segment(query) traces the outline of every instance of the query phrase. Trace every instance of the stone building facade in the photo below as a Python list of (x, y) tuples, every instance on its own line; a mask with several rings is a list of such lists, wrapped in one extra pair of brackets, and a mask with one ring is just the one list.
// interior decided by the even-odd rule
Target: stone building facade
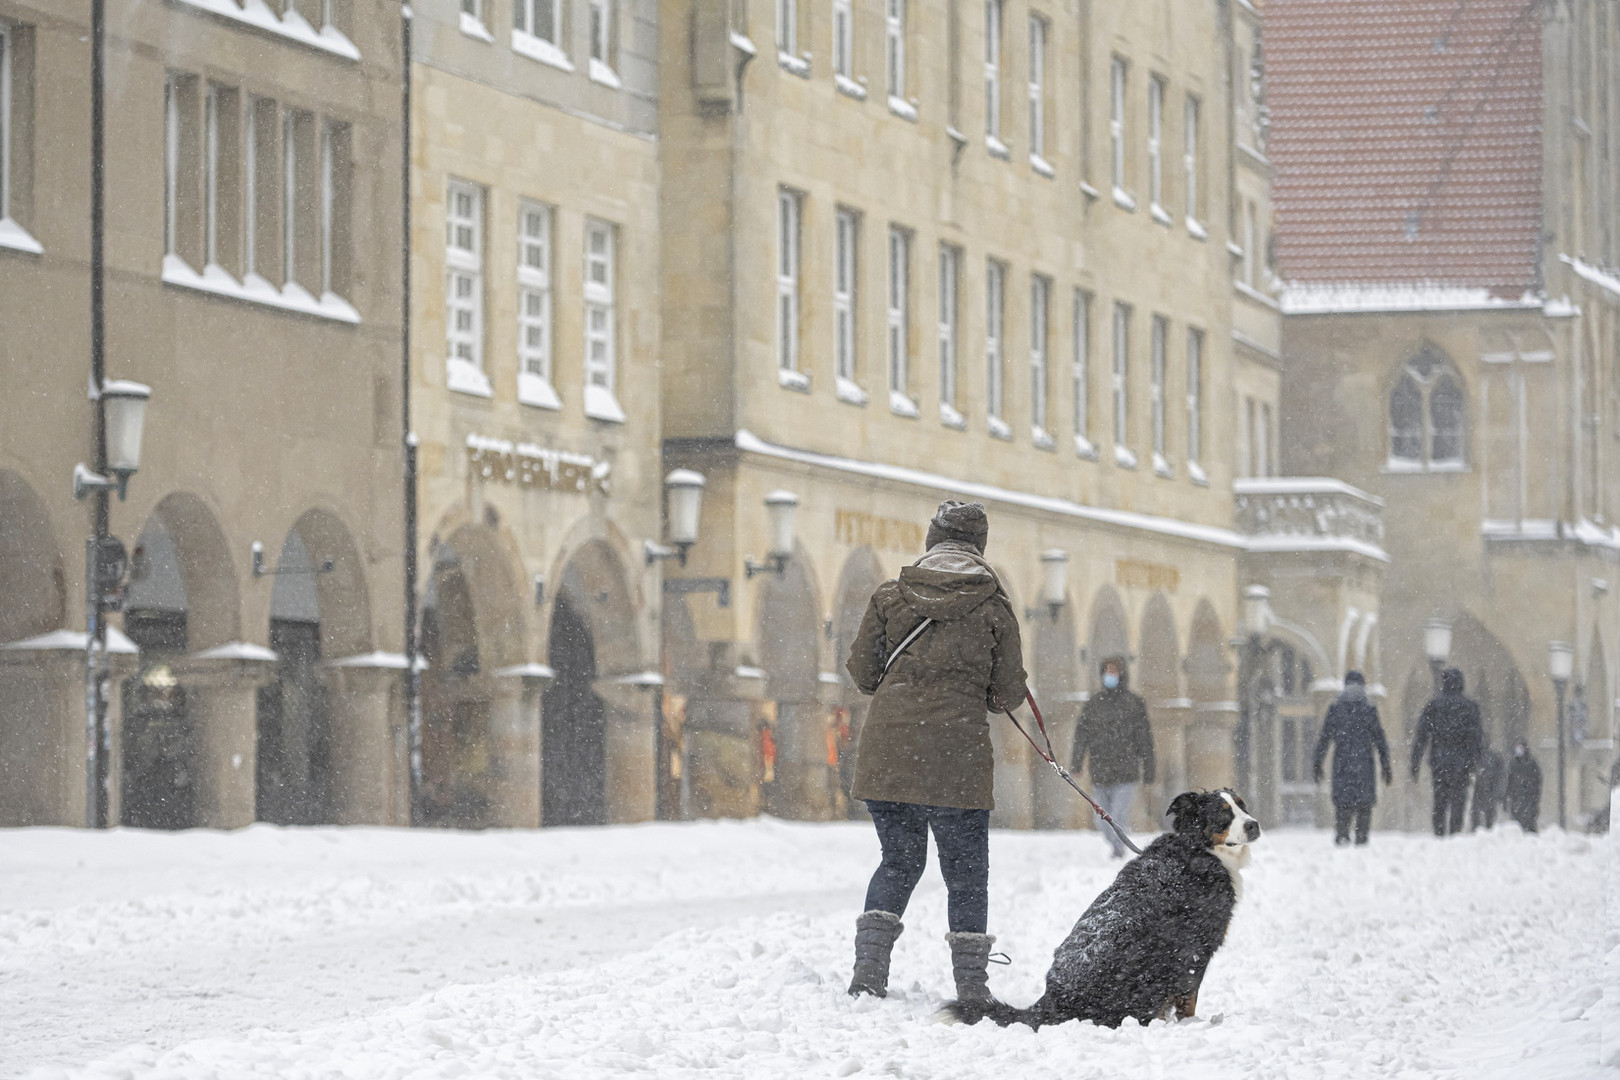
[[(1023, 617), (1029, 671), (1063, 753), (1102, 657), (1130, 654), (1161, 745), (1160, 778), (1137, 823), (1151, 825), (1167, 792), (1232, 781), (1239, 712), (1232, 676), (1240, 591), (1251, 563), (1303, 552), (1312, 564), (1377, 548), (1313, 522), (1302, 533), (1269, 514), (1251, 515), (1260, 542), (1237, 525), (1237, 478), (1275, 473), (1279, 340), (1277, 304), (1261, 265), (1270, 184), (1259, 121), (1258, 14), (1248, 3), (1046, 5), (1015, 0), (948, 6), (698, 2), (666, 10), (660, 74), (665, 463), (708, 475), (702, 535), (687, 566), (666, 579), (667, 714), (681, 729), (684, 804), (690, 813), (844, 814), (840, 780), (864, 705), (843, 671), (846, 649), (872, 589), (920, 552), (924, 523), (942, 497), (982, 499), (993, 518), (989, 553)], [(997, 723), (997, 822), (1019, 826), (1079, 823), (1078, 805), (1008, 726)], [(773, 536), (772, 508), (787, 492), (798, 499), (792, 537)], [(1059, 560), (1067, 570), (1047, 586), (1046, 566)], [(1259, 492), (1265, 505), (1301, 496)]]
[[(1607, 804), (1620, 654), (1614, 441), (1620, 431), (1614, 372), (1620, 360), (1620, 149), (1620, 22), (1612, 4), (1585, 2), (1361, 5), (1354, 11), (1294, 0), (1266, 4), (1266, 47), (1281, 274), (1285, 277), (1283, 465), (1342, 477), (1384, 501), (1389, 563), (1381, 629), (1389, 695), (1386, 722), (1402, 764), (1432, 682), (1423, 644), (1424, 624), (1438, 617), (1454, 627), (1451, 656), (1485, 710), (1488, 739), (1501, 752), (1525, 738), (1544, 770), (1543, 820), (1557, 817), (1557, 726), (1547, 644), (1566, 641), (1576, 649), (1565, 780), (1570, 823)], [(1427, 824), (1427, 780), (1400, 787), (1380, 812), (1384, 823)]]
[[(297, 1), (271, 17), (263, 6), (189, 0), (154, 5), (114, 0), (107, 5), (106, 308), (108, 375), (152, 386), (142, 465), (110, 519), (134, 555), (125, 611), (113, 621), (111, 821), (165, 827), (244, 825), (254, 820), (384, 822), (403, 820), (401, 562), (399, 18), (379, 5)], [(86, 820), (84, 548), (92, 517), (71, 495), (74, 463), (93, 461), (89, 375), (89, 8), (38, 0), (0, 2), (0, 380), (0, 763), (0, 823), (81, 824)]]
[(429, 0), (415, 4), (412, 79), (412, 416), (419, 448), (422, 780), (420, 819), (427, 824), (491, 825), (589, 824), (654, 816), (659, 735), (659, 574), (644, 553), (661, 520), (656, 10), (652, 1)]

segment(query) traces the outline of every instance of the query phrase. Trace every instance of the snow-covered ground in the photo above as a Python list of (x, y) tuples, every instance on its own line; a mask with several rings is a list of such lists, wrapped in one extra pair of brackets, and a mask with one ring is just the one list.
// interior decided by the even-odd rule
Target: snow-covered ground
[[(1378, 833), (1367, 850), (1335, 850), (1324, 833), (1272, 831), (1259, 842), (1227, 944), (1210, 966), (1196, 1020), (1108, 1030), (1073, 1023), (1040, 1031), (939, 1025), (930, 1018), (950, 988), (943, 891), (933, 866), (907, 914), (888, 1000), (847, 998), (852, 926), (877, 847), (868, 827), (757, 821), (486, 833), (254, 827), (234, 834), (0, 830), (0, 1077), (725, 1077), (1102, 1078), (1598, 1077), (1603, 1018), (1620, 1018), (1613, 980), (1620, 939), (1604, 901), (1617, 847), (1609, 838), (1521, 834), (1515, 826), (1451, 840)], [(992, 969), (992, 988), (1020, 1005), (1037, 997), (1051, 950), (1115, 870), (1097, 833), (994, 833), (992, 927), (1015, 965)]]

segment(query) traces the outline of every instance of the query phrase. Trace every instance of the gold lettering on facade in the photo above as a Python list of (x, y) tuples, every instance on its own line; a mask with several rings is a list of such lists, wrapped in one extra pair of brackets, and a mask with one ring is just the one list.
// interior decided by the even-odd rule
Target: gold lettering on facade
[(835, 515), (835, 535), (838, 542), (859, 546), (870, 546), (878, 549), (909, 552), (921, 550), (925, 541), (924, 527), (917, 523), (885, 518), (850, 510), (836, 510)]
[(473, 474), (485, 481), (516, 484), (525, 488), (569, 492), (610, 494), (610, 463), (597, 461), (585, 455), (523, 443), (515, 444), (508, 441), (469, 435), (467, 439), (468, 462)]
[(1117, 559), (1116, 564), (1116, 581), (1120, 586), (1174, 592), (1179, 588), (1180, 570), (1173, 566), (1132, 559)]

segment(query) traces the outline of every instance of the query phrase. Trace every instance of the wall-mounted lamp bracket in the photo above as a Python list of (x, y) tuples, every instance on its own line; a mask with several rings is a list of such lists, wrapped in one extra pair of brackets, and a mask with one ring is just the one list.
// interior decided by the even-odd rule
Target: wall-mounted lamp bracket
[(759, 574), (770, 573), (782, 576), (790, 556), (784, 553), (767, 554), (765, 563), (757, 563), (750, 557), (746, 558), (744, 566), (747, 578), (751, 579)]
[(713, 592), (717, 594), (717, 605), (722, 608), (730, 608), (730, 580), (726, 578), (665, 578), (663, 582), (663, 591), (666, 596)]
[(265, 565), (263, 546), (255, 540), (251, 549), (252, 559), (251, 568), (253, 577), (257, 578), (265, 576), (301, 574), (313, 574), (318, 575), (334, 572), (335, 562), (331, 559), (323, 560), (319, 567), (310, 568), (300, 567), (269, 567)]
[(650, 540), (645, 540), (644, 547), (646, 565), (651, 566), (660, 561), (667, 560), (673, 558), (677, 560), (679, 565), (683, 567), (687, 564), (687, 554), (692, 544), (688, 542), (677, 542), (671, 545), (663, 545)]
[(118, 471), (113, 480), (95, 473), (82, 463), (77, 463), (74, 468), (73, 477), (73, 492), (76, 500), (84, 500), (90, 493), (103, 491), (107, 492), (116, 491), (121, 502), (125, 500), (130, 473)]

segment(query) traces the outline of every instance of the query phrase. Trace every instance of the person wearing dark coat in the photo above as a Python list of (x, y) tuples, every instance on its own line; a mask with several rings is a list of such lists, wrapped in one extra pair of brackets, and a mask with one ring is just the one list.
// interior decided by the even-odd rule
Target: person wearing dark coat
[(1430, 700), (1422, 711), (1412, 749), (1410, 771), (1413, 781), (1418, 778), (1424, 751), (1428, 746), (1434, 794), (1432, 825), (1436, 836), (1455, 834), (1462, 830), (1470, 776), (1477, 764), (1483, 744), (1483, 725), (1478, 704), (1464, 695), (1464, 680), (1460, 670), (1448, 667), (1441, 675), (1441, 693)]
[(1314, 753), (1313, 770), (1315, 782), (1321, 783), (1324, 761), (1330, 745), (1334, 748), (1333, 771), (1331, 793), (1335, 809), (1335, 845), (1349, 844), (1352, 820), (1355, 828), (1355, 844), (1362, 845), (1368, 842), (1372, 808), (1376, 800), (1374, 756), (1376, 750), (1385, 786), (1392, 783), (1389, 748), (1376, 708), (1367, 697), (1364, 677), (1360, 671), (1346, 672), (1343, 692), (1327, 711)]
[[(1100, 671), (1103, 688), (1086, 701), (1075, 730), (1070, 770), (1078, 775), (1089, 753), (1091, 765), (1090, 780), (1099, 803), (1121, 829), (1126, 829), (1138, 783), (1152, 783), (1155, 777), (1154, 745), (1145, 701), (1129, 689), (1127, 664), (1123, 657), (1110, 657), (1101, 662)], [(1113, 829), (1103, 829), (1114, 858), (1124, 858), (1125, 843)]]
[[(849, 993), (886, 996), (890, 957), (908, 901), (926, 866), (928, 832), (933, 833), (948, 894), (949, 941), (958, 999), (988, 1001), (987, 966), (994, 937), (988, 934), (989, 813), (993, 808), (994, 759), (988, 714), (1021, 705), (1027, 693), (1018, 620), (993, 568), (983, 559), (989, 524), (982, 504), (945, 501), (929, 523), (926, 555), (874, 591), (845, 665), (859, 691), (873, 698), (858, 740), (851, 794), (867, 804), (883, 851), (857, 922), (856, 961)], [(899, 648), (927, 620), (932, 620), (908, 645)]]
[(1508, 812), (1526, 832), (1534, 833), (1538, 831), (1538, 819), (1541, 796), (1542, 778), (1540, 767), (1531, 754), (1527, 743), (1521, 739), (1515, 743), (1512, 758), (1507, 770), (1506, 801)]
[(1506, 764), (1501, 754), (1487, 745), (1481, 754), (1470, 806), (1470, 831), (1477, 831), (1482, 823), (1486, 829), (1494, 829), (1498, 809), (1503, 802), (1504, 794)]

